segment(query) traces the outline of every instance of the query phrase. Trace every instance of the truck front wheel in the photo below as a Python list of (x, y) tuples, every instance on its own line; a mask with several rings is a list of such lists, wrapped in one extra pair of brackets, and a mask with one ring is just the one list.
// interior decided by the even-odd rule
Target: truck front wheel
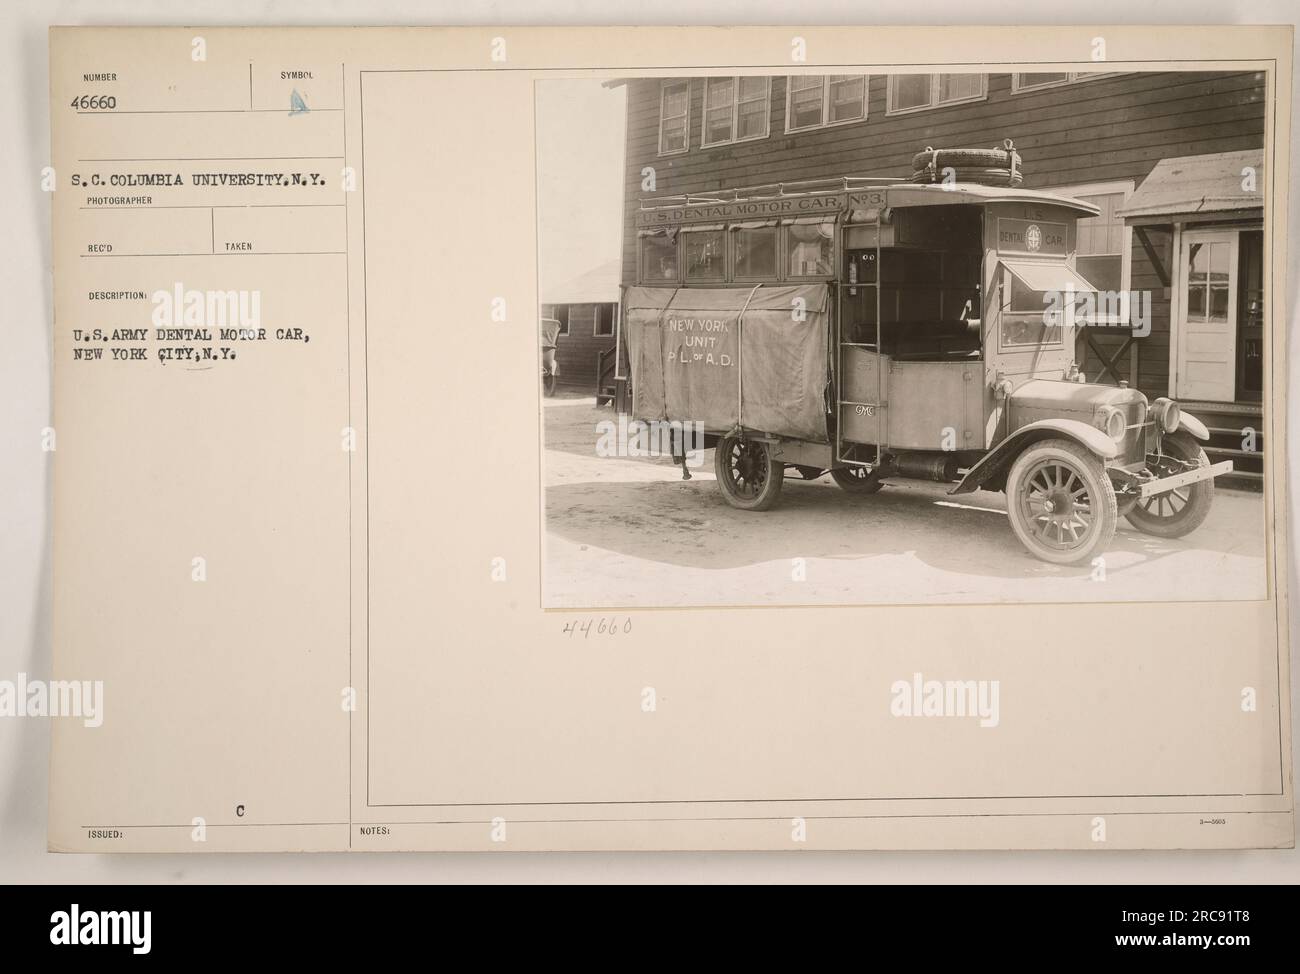
[(784, 479), (784, 464), (773, 459), (771, 451), (766, 443), (756, 439), (725, 436), (719, 442), (715, 450), (715, 473), (724, 498), (731, 506), (744, 510), (763, 511), (771, 509), (779, 501)]
[(1032, 444), (1015, 461), (1008, 477), (1006, 489), (1009, 516), (1014, 532), (1029, 551), (1040, 559), (1057, 564), (1086, 563), (1110, 545), (1118, 520), (1116, 495), (1101, 461), (1083, 447), (1069, 440), (1049, 439)]
[[(1126, 513), (1127, 520), (1139, 531), (1162, 538), (1180, 538), (1200, 526), (1207, 517), (1214, 496), (1214, 482), (1212, 478), (1138, 500)], [(1178, 462), (1168, 465), (1160, 461), (1148, 464), (1148, 468), (1158, 476), (1168, 476), (1183, 472), (1185, 463), (1202, 467), (1209, 466), (1208, 458), (1194, 437), (1185, 431), (1180, 430), (1162, 437), (1162, 455)]]

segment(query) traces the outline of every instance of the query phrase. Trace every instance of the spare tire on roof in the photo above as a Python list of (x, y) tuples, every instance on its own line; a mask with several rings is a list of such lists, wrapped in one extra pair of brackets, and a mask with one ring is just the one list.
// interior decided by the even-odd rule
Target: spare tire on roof
[(990, 185), (1019, 186), (1023, 178), (1021, 158), (1012, 141), (1007, 139), (1001, 148), (982, 149), (978, 148), (937, 149), (929, 147), (912, 157), (913, 173), (909, 180), (916, 183), (940, 183), (944, 181), (945, 170), (953, 170), (956, 181)]

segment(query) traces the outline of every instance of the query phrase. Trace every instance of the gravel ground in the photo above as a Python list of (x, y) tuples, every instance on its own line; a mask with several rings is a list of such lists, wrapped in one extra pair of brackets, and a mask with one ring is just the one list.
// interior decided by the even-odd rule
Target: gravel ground
[(741, 512), (725, 504), (713, 476), (713, 450), (687, 482), (669, 459), (601, 458), (595, 452), (597, 422), (614, 418), (610, 408), (596, 408), (591, 398), (546, 400), (544, 465), (546, 512), (544, 595), (547, 607), (690, 606), (752, 604), (853, 604), (1212, 600), (1260, 599), (1266, 595), (1264, 504), (1260, 494), (1219, 489), (1207, 523), (1182, 540), (1164, 540), (1139, 533), (1123, 520), (1105, 557), (1105, 580), (1094, 579), (1092, 569), (1050, 565), (1031, 556), (1010, 531), (1003, 494), (980, 492), (950, 498), (947, 485), (897, 479), (867, 498), (849, 496), (825, 476), (811, 483), (789, 471), (780, 506), (766, 513)]

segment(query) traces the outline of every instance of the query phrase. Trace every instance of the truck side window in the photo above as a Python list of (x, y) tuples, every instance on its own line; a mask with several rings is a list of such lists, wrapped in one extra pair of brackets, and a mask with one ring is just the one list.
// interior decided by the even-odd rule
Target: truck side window
[(725, 230), (709, 230), (707, 231), (683, 231), (686, 265), (686, 281), (724, 281), (726, 272)]
[(786, 249), (787, 277), (822, 277), (831, 275), (833, 266), (833, 248), (834, 222), (827, 221), (821, 223), (793, 224), (786, 227)]
[(763, 227), (748, 229), (738, 229), (734, 231), (735, 264), (735, 277), (739, 279), (746, 278), (775, 278), (777, 274), (777, 227)]
[(641, 237), (641, 280), (645, 283), (677, 282), (678, 278), (678, 235), (656, 234)]
[(1001, 334), (1001, 347), (1033, 345), (1060, 344), (1063, 339), (1063, 319), (1059, 313), (1053, 314), (1044, 291), (1034, 290), (1013, 273), (1004, 270), (1004, 292)]

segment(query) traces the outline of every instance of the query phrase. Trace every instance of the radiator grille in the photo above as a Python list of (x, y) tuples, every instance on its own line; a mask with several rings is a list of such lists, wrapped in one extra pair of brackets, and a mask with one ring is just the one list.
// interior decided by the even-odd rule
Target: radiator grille
[(1117, 461), (1124, 464), (1130, 464), (1143, 461), (1146, 457), (1148, 437), (1151, 425), (1148, 421), (1148, 411), (1145, 403), (1139, 400), (1123, 404), (1119, 407), (1123, 412), (1127, 429), (1124, 437), (1119, 446), (1120, 450)]

